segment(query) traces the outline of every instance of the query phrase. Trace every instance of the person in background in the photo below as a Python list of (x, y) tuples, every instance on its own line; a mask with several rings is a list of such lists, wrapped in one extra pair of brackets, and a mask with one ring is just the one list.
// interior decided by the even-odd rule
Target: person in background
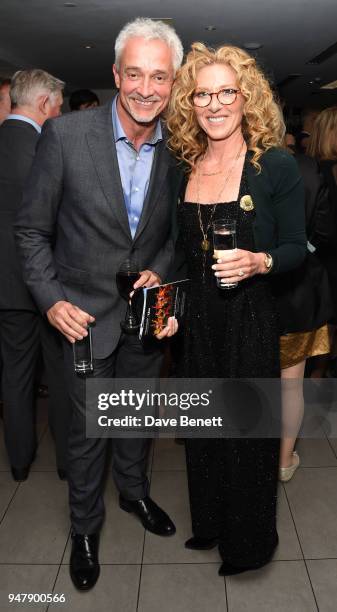
[(69, 106), (71, 111), (75, 111), (98, 107), (100, 103), (97, 95), (92, 91), (88, 89), (80, 89), (72, 92), (69, 98)]
[(291, 133), (287, 131), (285, 134), (284, 139), (284, 143), (286, 148), (289, 153), (294, 154), (295, 154), (296, 150), (296, 141), (295, 136)]
[(310, 376), (320, 378), (327, 374), (329, 369), (335, 377), (337, 374), (336, 362), (337, 350), (337, 106), (332, 106), (322, 111), (318, 116), (313, 127), (307, 150), (308, 155), (316, 159), (327, 186), (332, 210), (332, 216), (331, 227), (333, 231), (333, 235), (328, 245), (323, 246), (320, 250), (320, 258), (327, 270), (333, 302), (334, 314), (330, 324), (331, 346), (331, 353), (330, 357), (316, 359)]
[(31, 169), (42, 127), (47, 119), (59, 116), (63, 98), (62, 94), (64, 83), (43, 70), (33, 69), (16, 72), (13, 77), (10, 91), (12, 111), (0, 127), (0, 320), (1, 350), (3, 363), (2, 388), (4, 407), (4, 424), (5, 440), (14, 480), (23, 481), (28, 477), (30, 466), (35, 457), (37, 444), (34, 415), (35, 382), (41, 346), (50, 389), (49, 412), (49, 425), (55, 441), (58, 474), (61, 479), (66, 478), (67, 461), (66, 457), (67, 451), (66, 445), (70, 412), (63, 371), (62, 349), (59, 337), (40, 314), (23, 280), (22, 272), (14, 238), (13, 226), (17, 212), (21, 204), (23, 188)]
[[(280, 112), (267, 81), (257, 66), (255, 59), (237, 47), (225, 46), (213, 50), (198, 42), (194, 44), (173, 85), (167, 124), (170, 134), (169, 145), (186, 167), (186, 179), (178, 202), (177, 270), (185, 258), (187, 276), (190, 280), (190, 295), (180, 349), (181, 357), (175, 368), (178, 375), (189, 378), (276, 378), (280, 377), (278, 320), (270, 280), (302, 264), (306, 253), (303, 185), (295, 159), (281, 148), (285, 129)], [(277, 545), (276, 508), (279, 455), (279, 440), (273, 437), (261, 438), (228, 437), (216, 439), (185, 439), (193, 537), (185, 543), (186, 548), (202, 550), (219, 546), (222, 563), (218, 574), (225, 576), (259, 568), (269, 562)], [(222, 218), (237, 222), (237, 249), (214, 261), (212, 243), (212, 223)], [(229, 284), (238, 284), (233, 288), (225, 288)]]
[(320, 111), (313, 109), (304, 109), (302, 116), (302, 128), (300, 132), (296, 134), (296, 149), (297, 153), (305, 155), (310, 136), (312, 132), (315, 121)]
[(320, 258), (320, 253), (331, 244), (333, 222), (328, 192), (316, 161), (304, 155), (295, 155), (303, 179), (305, 191), (306, 234), (308, 239), (306, 259), (298, 268), (280, 276), (274, 284), (274, 293), (276, 297), (280, 324), (280, 352), (282, 387), (282, 413), (283, 431), (281, 440), (279, 476), (280, 481), (286, 482), (291, 479), (300, 463), (299, 455), (294, 450), (297, 437), (302, 421), (304, 412), (303, 379), (308, 358), (318, 355), (328, 354), (330, 350), (329, 330), (327, 324), (333, 314), (333, 309), (327, 272)]
[(10, 114), (11, 110), (10, 89), (11, 84), (11, 80), (6, 78), (4, 79), (0, 78), (0, 125), (2, 124), (6, 117)]
[[(11, 80), (6, 78), (0, 78), (0, 126), (4, 120), (10, 112), (11, 108), (10, 95), (9, 96), (10, 86)], [(0, 383), (0, 418), (3, 418), (3, 403), (2, 396), (1, 381)], [(2, 366), (1, 349), (0, 352), (0, 380), (2, 377)]]

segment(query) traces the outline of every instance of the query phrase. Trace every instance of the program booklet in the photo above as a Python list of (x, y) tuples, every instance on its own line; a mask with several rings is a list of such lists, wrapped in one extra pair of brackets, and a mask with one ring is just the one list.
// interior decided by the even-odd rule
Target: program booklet
[(174, 316), (180, 324), (182, 321), (185, 309), (186, 298), (189, 281), (188, 279), (165, 284), (150, 288), (142, 288), (134, 294), (133, 302), (135, 302), (135, 308), (140, 321), (139, 339), (143, 339), (147, 337), (156, 336), (166, 326), (168, 318)]

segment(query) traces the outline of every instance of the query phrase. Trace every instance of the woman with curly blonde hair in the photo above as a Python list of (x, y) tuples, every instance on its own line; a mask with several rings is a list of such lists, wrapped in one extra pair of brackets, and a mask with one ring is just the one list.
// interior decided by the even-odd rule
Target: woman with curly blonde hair
[[(283, 121), (269, 85), (253, 58), (240, 48), (225, 46), (213, 51), (201, 43), (194, 43), (185, 63), (177, 74), (168, 115), (169, 145), (186, 168), (178, 206), (177, 266), (180, 261), (191, 281), (186, 323), (179, 348), (180, 359), (176, 365), (178, 376), (209, 378), (267, 378), (280, 376), (278, 323), (270, 281), (302, 263), (306, 253), (303, 188), (295, 160), (280, 147), (284, 132)], [(204, 550), (218, 545), (222, 561), (219, 575), (229, 575), (260, 567), (270, 560), (277, 544), (276, 511), (279, 441), (271, 437), (262, 439), (190, 439), (186, 441), (186, 450), (193, 537), (186, 542), (186, 548)], [(222, 221), (232, 224), (230, 229), (219, 230), (225, 245), (215, 254), (212, 243), (214, 224)], [(236, 230), (237, 248), (230, 243), (234, 226)]]
[(285, 133), (285, 126), (278, 104), (274, 101), (272, 92), (268, 82), (262, 73), (257, 67), (255, 60), (240, 48), (229, 46), (221, 47), (217, 50), (210, 49), (201, 43), (194, 43), (185, 63), (179, 72), (172, 94), (169, 110), (168, 125), (171, 135), (169, 140), (170, 146), (177, 154), (183, 160), (194, 169), (197, 160), (206, 153), (207, 145), (207, 135), (199, 125), (195, 111), (195, 100), (194, 95), (197, 72), (204, 67), (218, 63), (227, 65), (236, 73), (241, 95), (245, 101), (241, 127), (248, 149), (253, 152), (253, 164), (260, 170), (258, 161), (265, 150), (282, 144)]

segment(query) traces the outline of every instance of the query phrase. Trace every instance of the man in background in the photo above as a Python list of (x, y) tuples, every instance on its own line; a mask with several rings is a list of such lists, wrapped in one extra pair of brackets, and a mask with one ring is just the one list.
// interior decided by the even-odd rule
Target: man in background
[(6, 79), (0, 78), (0, 125), (2, 124), (6, 117), (10, 114), (11, 108), (10, 92), (11, 80), (6, 78)]
[(296, 136), (296, 149), (298, 153), (306, 154), (306, 151), (314, 123), (319, 113), (318, 110), (308, 108), (303, 111), (302, 120), (302, 128), (300, 132)]
[[(0, 78), (0, 126), (8, 114), (10, 113), (11, 107), (10, 95), (9, 94), (11, 81), (8, 79)], [(0, 419), (3, 415), (3, 404), (2, 397), (1, 380), (0, 383)], [(2, 374), (2, 368), (1, 349), (0, 352), (0, 379)]]
[(36, 370), (41, 348), (47, 373), (50, 393), (49, 408), (49, 425), (56, 444), (56, 454), (58, 473), (61, 479), (66, 478), (66, 443), (69, 414), (69, 405), (64, 383), (62, 352), (58, 335), (38, 312), (34, 302), (24, 283), (14, 240), (13, 225), (17, 211), (21, 203), (23, 187), (29, 173), (42, 126), (47, 119), (59, 115), (63, 100), (62, 91), (65, 84), (41, 69), (18, 71), (13, 77), (10, 90), (12, 113), (8, 114), (0, 129), (0, 331), (3, 366), (2, 379), (3, 410), (5, 441), (14, 480), (23, 482), (28, 476), (30, 467), (36, 453), (37, 441), (34, 420)]
[(69, 100), (69, 106), (71, 111), (85, 110), (90, 108), (94, 108), (99, 106), (99, 99), (97, 95), (92, 91), (88, 89), (81, 89), (75, 91), (71, 93)]

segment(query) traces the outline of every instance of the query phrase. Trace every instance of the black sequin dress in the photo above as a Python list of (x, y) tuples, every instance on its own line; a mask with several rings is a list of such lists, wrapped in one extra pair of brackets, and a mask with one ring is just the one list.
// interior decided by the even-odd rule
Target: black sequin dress
[[(184, 202), (178, 206), (180, 248), (184, 250), (188, 267), (188, 275), (191, 280), (191, 291), (180, 351), (181, 361), (177, 363), (176, 375), (188, 377), (250, 378), (255, 377), (279, 377), (279, 339), (276, 312), (267, 277), (258, 275), (240, 282), (238, 288), (227, 290), (217, 288), (212, 265), (212, 249), (205, 253), (201, 249), (202, 236), (198, 219), (197, 204)], [(186, 439), (187, 466), (193, 534), (201, 538), (220, 538), (219, 550), (223, 561), (235, 567), (259, 567), (269, 560), (278, 542), (276, 527), (276, 511), (279, 439), (216, 439)], [(237, 247), (254, 251), (252, 224), (255, 211), (244, 212), (239, 205), (240, 198), (248, 193), (246, 177), (246, 160), (243, 172), (238, 202), (218, 203), (213, 218), (237, 219)], [(213, 206), (201, 205), (202, 225), (207, 228)]]

